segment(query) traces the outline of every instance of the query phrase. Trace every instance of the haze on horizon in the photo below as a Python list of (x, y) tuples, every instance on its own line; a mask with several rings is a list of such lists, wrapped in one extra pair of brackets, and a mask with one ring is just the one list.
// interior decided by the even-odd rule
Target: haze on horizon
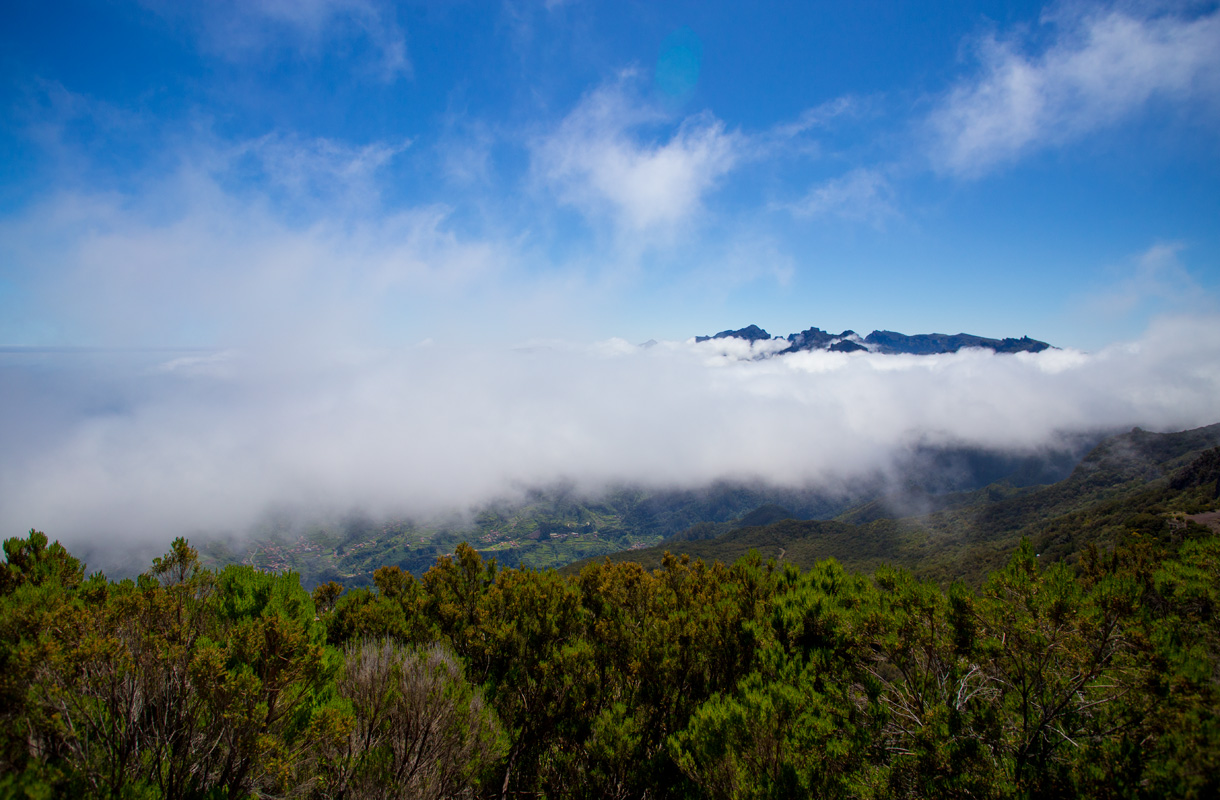
[[(398, 514), (472, 505), (531, 486), (570, 480), (591, 492), (619, 480), (688, 487), (725, 477), (828, 486), (886, 470), (921, 443), (1036, 452), (1073, 433), (1131, 427), (1172, 430), (1220, 421), (1220, 10), (1210, 1), (971, 3), (937, 9), (819, 3), (742, 9), (730, 3), (503, 2), (495, 5), (335, 0), (220, 2), (189, 9), (156, 0), (46, 5), (16, 0), (0, 38), (0, 523), (8, 537), (36, 527), (66, 541), (123, 536), (161, 540), (192, 530), (242, 531), (272, 507)], [(1010, 357), (975, 351), (921, 358), (809, 353), (755, 361), (735, 343), (694, 344), (689, 337), (754, 323), (781, 334), (809, 327), (1035, 337), (1063, 349)]]

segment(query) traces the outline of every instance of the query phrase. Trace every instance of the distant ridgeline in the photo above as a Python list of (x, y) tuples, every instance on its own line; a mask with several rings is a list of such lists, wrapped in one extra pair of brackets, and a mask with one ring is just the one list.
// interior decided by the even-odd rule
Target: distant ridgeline
[(783, 337), (774, 337), (755, 324), (741, 329), (721, 331), (713, 336), (696, 336), (696, 342), (727, 338), (737, 338), (752, 342), (785, 339), (790, 345), (776, 354), (815, 350), (842, 352), (866, 351), (884, 354), (903, 354), (926, 355), (956, 352), (964, 348), (977, 348), (988, 349), (998, 353), (1039, 352), (1052, 347), (1047, 343), (1027, 337), (995, 339), (963, 333), (951, 335), (937, 333), (910, 335), (889, 331), (875, 330), (863, 338), (850, 329), (838, 334), (832, 334), (815, 327)]

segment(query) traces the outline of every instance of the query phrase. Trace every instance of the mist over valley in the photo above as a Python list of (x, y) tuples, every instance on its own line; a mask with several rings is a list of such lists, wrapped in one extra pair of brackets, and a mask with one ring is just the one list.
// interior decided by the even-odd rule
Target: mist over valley
[[(506, 564), (521, 558), (509, 545), (558, 522), (592, 534), (590, 546), (535, 562), (540, 566), (657, 542), (699, 522), (723, 522), (775, 503), (799, 518), (830, 518), (859, 503), (886, 496), (917, 511), (922, 498), (1007, 480), (1021, 486), (1060, 480), (1101, 437), (1136, 426), (1160, 432), (1214, 423), (1220, 325), (1211, 317), (1158, 321), (1141, 339), (1092, 353), (1054, 348), (1005, 354), (979, 347), (925, 355), (813, 349), (782, 352), (789, 340), (732, 336), (633, 345), (619, 339), (585, 344), (551, 341), (459, 348), (430, 343), (402, 350), (336, 349), (309, 352), (13, 349), (0, 353), (5, 384), (2, 428), (8, 451), (0, 473), (0, 522), (12, 529), (45, 529), (110, 571), (137, 572), (173, 536), (225, 543), (222, 558), (248, 560), (250, 542), (321, 535), (330, 550), (400, 532), (417, 543), (394, 558), (420, 571), (464, 538), (494, 548)], [(610, 503), (598, 520), (562, 514), (554, 503), (565, 496), (587, 506)], [(513, 525), (478, 525), (487, 513), (522, 515)], [(647, 503), (665, 507), (660, 523), (641, 518)]]

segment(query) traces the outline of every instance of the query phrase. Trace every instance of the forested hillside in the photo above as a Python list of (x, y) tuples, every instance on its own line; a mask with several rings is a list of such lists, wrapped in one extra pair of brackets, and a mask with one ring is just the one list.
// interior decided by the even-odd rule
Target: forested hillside
[[(937, 510), (914, 516), (901, 516), (903, 506), (880, 498), (847, 511), (833, 520), (775, 519), (785, 514), (781, 508), (760, 509), (765, 516), (746, 516), (734, 523), (695, 526), (656, 546), (610, 555), (611, 561), (632, 560), (654, 569), (668, 550), (730, 563), (752, 550), (808, 568), (820, 560), (833, 557), (850, 569), (871, 571), (883, 565), (899, 565), (945, 586), (960, 579), (977, 588), (989, 572), (1001, 567), (1022, 537), (1030, 539), (1041, 562), (1076, 561), (1089, 542), (1109, 547), (1129, 530), (1168, 539), (1197, 524), (1188, 517), (1215, 507), (1220, 424), (1188, 431), (1161, 434), (1138, 430), (1105, 439), (1080, 462), (1066, 479), (1049, 485), (1017, 487), (1006, 481), (969, 492), (924, 497)], [(577, 572), (584, 564), (576, 563), (566, 569)]]
[[(136, 580), (107, 581), (39, 532), (7, 541), (0, 579), (0, 797), (208, 798), (573, 797), (605, 798), (958, 797), (1214, 797), (1220, 788), (1220, 536), (1189, 523), (1163, 531), (1143, 522), (1102, 547), (1089, 540), (1075, 561), (1045, 565), (1025, 539), (974, 590), (959, 582), (945, 589), (887, 565), (866, 576), (826, 560), (806, 569), (753, 553), (728, 565), (666, 555), (655, 571), (631, 562), (589, 564), (576, 574), (501, 568), (464, 544), (417, 579), (395, 566), (378, 569), (372, 587), (347, 590), (331, 582), (308, 594), (295, 573), (269, 574), (246, 565), (207, 570), (183, 539)], [(1213, 454), (1173, 474), (1179, 497), (1216, 492)]]

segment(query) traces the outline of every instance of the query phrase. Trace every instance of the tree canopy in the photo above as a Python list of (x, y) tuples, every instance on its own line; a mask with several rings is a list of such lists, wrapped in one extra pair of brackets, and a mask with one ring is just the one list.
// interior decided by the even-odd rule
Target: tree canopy
[(307, 593), (294, 573), (270, 574), (245, 565), (205, 570), (192, 546), (180, 538), (136, 580), (108, 581), (37, 531), (5, 542), (0, 586), (0, 797), (198, 798), (583, 797), (651, 798), (924, 797), (1209, 797), (1220, 791), (1220, 539), (1194, 527), (1172, 542), (1134, 528), (1109, 548), (1090, 544), (1076, 563), (1043, 564), (1028, 539), (976, 590), (958, 582), (946, 589), (891, 566), (860, 575), (828, 559), (807, 570), (750, 554), (729, 565), (667, 554), (656, 570), (629, 562), (588, 564), (578, 575), (500, 567), (464, 544), (418, 579), (394, 566), (377, 570), (373, 587), (346, 590), (332, 582)]

